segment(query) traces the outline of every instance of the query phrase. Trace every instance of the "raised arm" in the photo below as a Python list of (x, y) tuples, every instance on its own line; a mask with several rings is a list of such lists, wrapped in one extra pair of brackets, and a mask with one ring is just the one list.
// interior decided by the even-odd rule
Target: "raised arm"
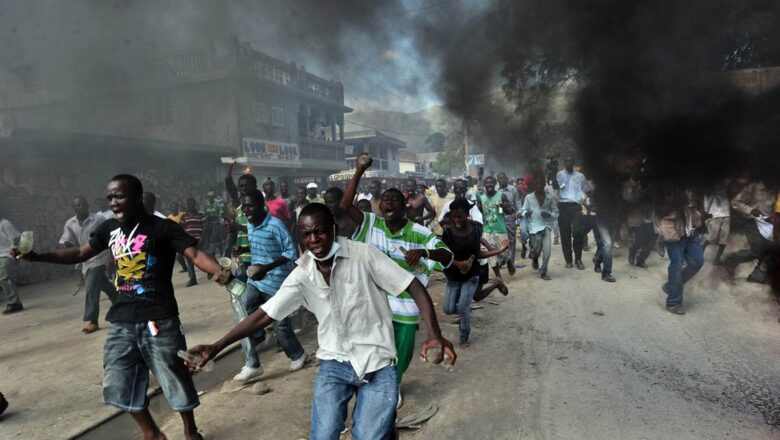
[(421, 357), (428, 362), (427, 351), (432, 348), (440, 348), (440, 353), (437, 359), (433, 359), (432, 362), (438, 364), (443, 360), (443, 354), (445, 354), (451, 359), (451, 363), (454, 365), (457, 357), (454, 350), (452, 343), (442, 336), (432, 302), (428, 292), (422, 284), (415, 278), (406, 289), (411, 295), (421, 314), (427, 330), (428, 335), (427, 339), (423, 342), (421, 349)]
[(231, 162), (228, 167), (225, 178), (225, 183), (226, 189), (231, 199), (234, 203), (236, 205), (240, 204), (238, 200), (238, 190), (232, 176), (233, 169), (236, 162)]
[(358, 186), (363, 174), (370, 167), (371, 162), (365, 166), (356, 160), (356, 170), (352, 178), (347, 185), (340, 205), (341, 209), (345, 212), (350, 219), (358, 225), (362, 224), (364, 219), (363, 212), (358, 209), (353, 203), (356, 195)]

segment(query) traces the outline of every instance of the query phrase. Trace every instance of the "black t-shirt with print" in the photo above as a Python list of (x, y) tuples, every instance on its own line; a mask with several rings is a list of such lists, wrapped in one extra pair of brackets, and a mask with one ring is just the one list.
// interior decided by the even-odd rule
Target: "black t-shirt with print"
[(117, 266), (115, 284), (118, 294), (117, 299), (111, 307), (106, 317), (109, 322), (140, 322), (167, 319), (178, 315), (178, 308), (171, 280), (176, 254), (198, 243), (195, 239), (185, 233), (181, 226), (170, 220), (147, 215), (136, 224), (121, 224), (117, 219), (111, 219), (104, 222), (94, 231), (89, 242), (91, 247), (98, 251), (110, 249)]

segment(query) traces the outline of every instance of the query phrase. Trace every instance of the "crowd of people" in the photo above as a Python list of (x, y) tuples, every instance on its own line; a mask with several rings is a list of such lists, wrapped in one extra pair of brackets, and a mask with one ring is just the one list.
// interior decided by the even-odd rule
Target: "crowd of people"
[[(74, 216), (65, 223), (58, 250), (21, 253), (17, 247), (19, 232), (7, 219), (0, 219), (0, 286), (8, 301), (4, 315), (24, 310), (9, 272), (14, 260), (80, 265), (86, 292), (83, 333), (98, 331), (100, 291), (113, 303), (106, 317), (111, 324), (104, 351), (103, 401), (130, 413), (147, 438), (163, 438), (149, 412), (146, 391), (151, 370), (173, 409), (181, 414), (186, 439), (200, 439), (192, 410), (200, 404), (190, 375), (229, 345), (240, 340), (246, 363), (232, 379), (246, 383), (264, 374), (256, 346), (266, 339), (265, 328), (273, 324), (276, 342), (290, 360), (290, 372), (302, 369), (309, 359), (288, 318), (302, 306), (317, 317), (318, 358), (321, 362), (313, 393), (311, 439), (336, 439), (344, 429), (349, 399), (357, 395), (352, 431), (355, 438), (392, 438), (396, 410), (402, 405), (401, 380), (413, 361), (416, 334), (421, 318), (428, 332), (420, 354), (426, 360), (430, 349), (438, 350), (432, 361), (456, 363), (455, 347), (442, 336), (426, 285), (438, 271), (446, 281), (442, 312), (458, 316), (459, 348), (469, 347), (471, 330), (471, 305), (497, 290), (505, 296), (510, 292), (504, 276), (515, 276), (520, 260), (528, 260), (541, 280), (552, 280), (550, 261), (554, 246), (559, 243), (566, 269), (586, 270), (583, 257), (591, 230), (596, 249), (591, 263), (602, 281), (613, 283), (613, 249), (621, 246), (621, 235), (630, 235), (629, 264), (644, 269), (653, 251), (669, 256), (668, 279), (660, 288), (667, 294), (666, 310), (683, 315), (683, 287), (703, 266), (705, 246), (718, 245), (713, 262), (733, 278), (737, 265), (758, 260), (747, 281), (767, 284), (770, 246), (779, 243), (780, 199), (775, 188), (736, 178), (705, 194), (673, 186), (653, 187), (637, 175), (627, 176), (619, 202), (599, 198), (599, 189), (568, 157), (562, 170), (535, 170), (512, 182), (505, 173), (453, 180), (437, 179), (432, 187), (410, 179), (401, 187), (382, 188), (381, 182), (362, 179), (372, 162), (360, 163), (347, 186), (321, 190), (313, 182), (290, 193), (287, 185), (266, 178), (259, 187), (255, 175), (243, 174), (233, 181), (233, 164), (227, 168), (224, 198), (212, 189), (205, 194), (202, 211), (194, 196), (181, 205), (171, 201), (168, 216), (157, 211), (155, 194), (144, 192), (140, 181), (132, 175), (116, 175), (107, 186), (108, 211), (92, 213), (84, 196), (73, 199)], [(234, 277), (247, 284), (241, 301), (247, 316), (218, 342), (189, 349), (200, 361), (184, 363), (176, 355), (186, 347), (170, 276), (176, 263), (189, 275), (188, 287), (197, 284), (197, 268), (224, 285)], [(725, 254), (732, 229), (744, 230), (748, 247)], [(214, 257), (232, 257), (241, 269), (227, 274)]]

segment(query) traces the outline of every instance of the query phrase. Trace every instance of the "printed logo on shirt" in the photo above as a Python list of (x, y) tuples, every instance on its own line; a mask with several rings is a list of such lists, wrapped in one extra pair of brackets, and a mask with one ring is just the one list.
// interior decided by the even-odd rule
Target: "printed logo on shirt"
[(117, 264), (117, 271), (115, 283), (118, 292), (128, 297), (150, 299), (154, 292), (151, 270), (157, 260), (147, 252), (149, 246), (151, 242), (146, 235), (136, 233), (138, 224), (127, 237), (120, 227), (112, 231), (110, 235), (109, 246)]

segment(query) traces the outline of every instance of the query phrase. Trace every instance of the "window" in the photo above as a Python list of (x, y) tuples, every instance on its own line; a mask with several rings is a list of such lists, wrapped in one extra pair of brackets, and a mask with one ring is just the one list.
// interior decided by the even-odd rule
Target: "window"
[(147, 97), (144, 103), (144, 123), (149, 126), (156, 125), (168, 125), (173, 123), (173, 111), (172, 100), (170, 94), (164, 93), (163, 94)]
[(255, 99), (252, 104), (252, 116), (256, 124), (269, 124), (269, 109), (268, 105)]
[(285, 127), (285, 119), (284, 108), (280, 106), (271, 106), (271, 121), (273, 126), (280, 127)]

